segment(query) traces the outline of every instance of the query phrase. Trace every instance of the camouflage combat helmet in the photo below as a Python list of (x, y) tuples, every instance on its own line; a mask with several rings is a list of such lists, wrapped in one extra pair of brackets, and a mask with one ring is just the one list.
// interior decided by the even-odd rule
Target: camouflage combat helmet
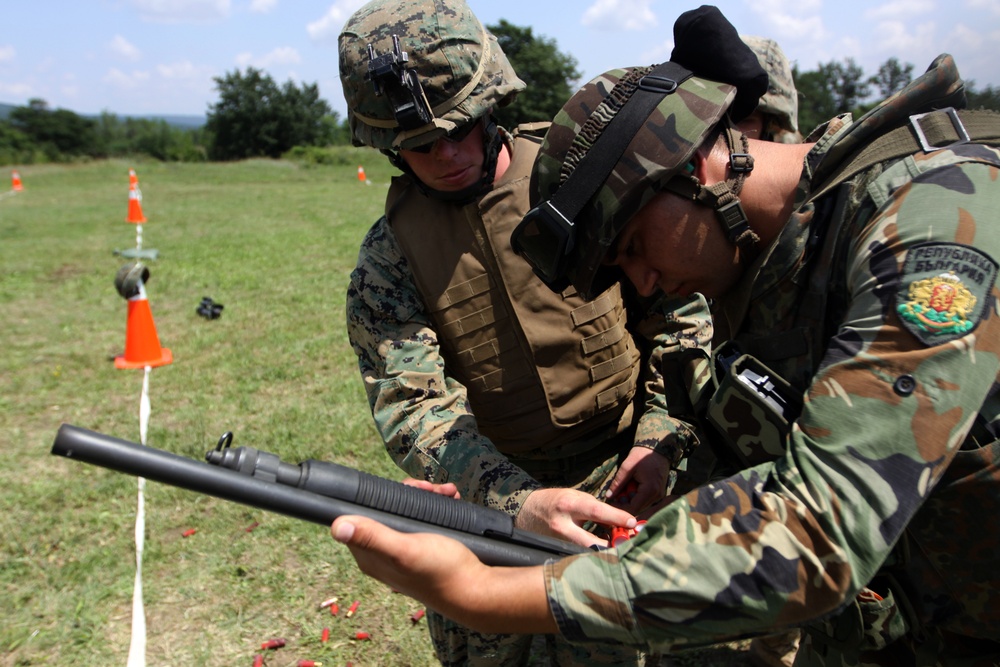
[(793, 79), (790, 63), (778, 44), (774, 40), (756, 36), (742, 36), (743, 41), (753, 50), (768, 75), (769, 83), (767, 92), (761, 97), (757, 110), (771, 117), (783, 131), (798, 134), (798, 96)]
[(516, 75), (494, 36), (488, 32), (463, 0), (376, 0), (365, 5), (351, 16), (339, 36), (339, 70), (348, 109), (348, 118), (354, 144), (389, 150), (425, 145), (487, 114), (490, 109), (508, 104), (525, 85)]
[[(682, 15), (675, 25), (675, 47), (670, 61), (656, 66), (610, 70), (587, 83), (564, 106), (554, 119), (535, 162), (531, 185), (532, 208), (512, 234), (512, 246), (553, 290), (562, 290), (571, 282), (584, 298), (592, 298), (619, 277), (603, 263), (627, 221), (660, 192), (669, 191), (714, 208), (730, 239), (749, 257), (759, 241), (749, 227), (737, 195), (752, 164), (745, 136), (732, 124), (752, 112), (768, 81), (756, 58), (716, 7), (705, 6)], [(730, 147), (730, 179), (705, 187), (687, 168), (696, 150), (716, 132), (718, 127)], [(694, 74), (696, 66), (699, 72), (712, 72), (711, 78)]]

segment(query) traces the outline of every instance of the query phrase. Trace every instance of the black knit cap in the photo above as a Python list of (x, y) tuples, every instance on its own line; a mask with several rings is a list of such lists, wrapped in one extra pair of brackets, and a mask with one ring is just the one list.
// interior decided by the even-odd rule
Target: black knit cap
[(729, 110), (731, 121), (737, 122), (749, 116), (756, 108), (760, 99), (768, 90), (768, 77), (755, 54), (743, 41), (735, 28), (715, 6), (705, 5), (684, 13), (676, 21), (674, 27), (674, 46), (670, 60), (686, 67), (700, 77), (730, 84), (737, 88), (737, 94)]

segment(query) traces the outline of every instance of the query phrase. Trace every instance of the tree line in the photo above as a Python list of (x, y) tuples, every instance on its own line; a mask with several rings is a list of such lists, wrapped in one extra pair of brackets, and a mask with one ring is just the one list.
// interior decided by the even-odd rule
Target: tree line
[[(879, 101), (900, 90), (913, 80), (913, 65), (891, 58), (881, 65), (874, 75), (866, 77), (862, 69), (851, 57), (841, 62), (833, 61), (819, 65), (815, 71), (801, 72), (796, 64), (793, 68), (793, 78), (799, 97), (799, 126), (805, 133), (840, 113), (851, 112), (856, 118), (874, 107)], [(967, 106), (972, 110), (981, 108), (1000, 111), (1000, 87), (988, 86), (981, 91), (976, 90), (975, 81), (966, 81)]]
[[(219, 97), (209, 109), (204, 127), (183, 129), (161, 120), (122, 118), (107, 112), (94, 119), (84, 117), (64, 109), (51, 109), (43, 99), (31, 99), (26, 106), (14, 108), (0, 123), (0, 164), (24, 164), (96, 158), (146, 156), (163, 161), (227, 161), (257, 157), (278, 158), (291, 153), (300, 156), (351, 143), (349, 125), (320, 95), (317, 84), (278, 84), (263, 71), (250, 67), (213, 78)], [(555, 40), (535, 35), (530, 27), (520, 27), (503, 20), (487, 28), (496, 36), (515, 69), (528, 86), (511, 105), (496, 112), (501, 126), (512, 127), (519, 123), (550, 119), (572, 94), (581, 77), (576, 59), (559, 51)], [(913, 65), (891, 57), (870, 77), (852, 58), (818, 65), (817, 70), (801, 71), (796, 64), (792, 73), (799, 95), (799, 127), (804, 133), (840, 113), (852, 112), (856, 117), (887, 96), (901, 89), (913, 79)], [(967, 82), (968, 107), (1000, 110), (1000, 89), (991, 85), (977, 91), (974, 82)]]

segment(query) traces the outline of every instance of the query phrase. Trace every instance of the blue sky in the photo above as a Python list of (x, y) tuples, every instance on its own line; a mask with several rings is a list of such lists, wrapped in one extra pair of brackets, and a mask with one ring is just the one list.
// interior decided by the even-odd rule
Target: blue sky
[[(203, 115), (218, 98), (213, 78), (251, 65), (266, 71), (278, 82), (318, 83), (322, 97), (343, 115), (345, 106), (337, 74), (336, 37), (350, 13), (364, 3), (358, 0), (7, 0), (0, 16), (0, 102), (24, 106), (30, 98), (42, 98), (51, 106), (90, 115), (106, 111), (120, 115), (167, 114)], [(961, 74), (981, 88), (999, 85), (1000, 0), (756, 0), (716, 3), (741, 33), (773, 37), (802, 71), (815, 69), (817, 64), (851, 57), (870, 75), (891, 56), (914, 65), (914, 74), (920, 74), (939, 52), (954, 54)], [(502, 18), (556, 41), (560, 50), (575, 56), (585, 81), (612, 67), (648, 64), (668, 59), (672, 44), (672, 25), (678, 14), (699, 4), (662, 0), (468, 0), (484, 24), (496, 23)]]

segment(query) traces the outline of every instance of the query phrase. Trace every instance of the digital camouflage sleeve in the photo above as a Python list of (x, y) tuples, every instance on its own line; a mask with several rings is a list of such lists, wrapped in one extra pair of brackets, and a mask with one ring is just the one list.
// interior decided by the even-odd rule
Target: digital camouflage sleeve
[[(868, 188), (876, 207), (870, 218), (849, 221), (845, 308), (808, 390), (785, 455), (694, 491), (656, 513), (639, 536), (616, 550), (566, 559), (544, 566), (549, 603), (563, 635), (577, 641), (615, 641), (656, 650), (703, 645), (779, 629), (832, 613), (851, 600), (878, 570), (913, 517), (926, 501), (955, 457), (979, 412), (991, 424), (1000, 416), (994, 393), (1000, 367), (1000, 327), (995, 280), (1000, 249), (1000, 160), (995, 151), (974, 144), (900, 160)], [(976, 521), (995, 521), (969, 507), (958, 507), (934, 529), (956, 541), (955, 570), (979, 558), (974, 573), (985, 581), (966, 582), (977, 597), (965, 609), (995, 631), (997, 611), (982, 610), (997, 594), (997, 534), (978, 531)], [(944, 590), (923, 590), (930, 605)], [(926, 307), (936, 299), (946, 299), (946, 307)], [(997, 458), (995, 442), (983, 451)]]
[[(357, 358), (375, 423), (391, 457), (406, 473), (414, 477), (440, 483), (447, 481), (455, 483), (464, 499), (516, 514), (527, 495), (541, 485), (509, 460), (479, 430), (464, 387), (447, 373), (436, 335), (405, 259), (384, 217), (371, 228), (363, 241), (348, 291), (346, 310), (348, 335)], [(649, 366), (646, 372), (643, 412), (637, 427), (636, 444), (657, 449), (689, 448), (696, 437), (683, 421), (687, 414), (683, 395), (665, 396), (663, 372), (687, 372), (694, 363), (704, 365), (712, 333), (707, 304), (700, 297), (680, 303), (673, 301), (657, 304), (661, 311), (644, 329), (651, 332), (654, 339), (646, 342)], [(667, 386), (681, 387), (680, 379), (670, 379)], [(676, 356), (683, 357), (676, 365), (663, 361)], [(678, 404), (668, 410), (668, 399)]]
[(436, 336), (411, 276), (407, 261), (396, 244), (387, 220), (383, 217), (372, 227), (364, 239), (347, 294), (347, 326), (377, 428), (391, 457), (408, 475), (438, 483), (454, 482), (465, 500), (510, 511), (521, 504), (526, 494), (540, 485), (507, 460), (478, 429), (466, 397), (465, 388), (447, 376)]

